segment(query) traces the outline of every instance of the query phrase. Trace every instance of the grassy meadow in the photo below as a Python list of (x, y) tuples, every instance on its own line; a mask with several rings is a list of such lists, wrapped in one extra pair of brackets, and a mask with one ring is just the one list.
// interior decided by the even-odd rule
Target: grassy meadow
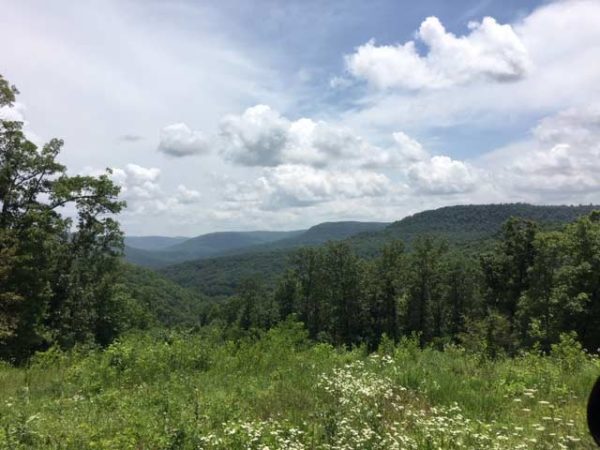
[(326, 344), (310, 344), (300, 324), (289, 322), (253, 337), (226, 340), (218, 329), (208, 328), (192, 333), (157, 331), (128, 335), (104, 350), (81, 348), (67, 353), (53, 349), (35, 356), (27, 367), (0, 366), (0, 447), (6, 449), (388, 449), (594, 449), (585, 426), (585, 397), (600, 369), (599, 360), (583, 352), (568, 336), (547, 356), (527, 352), (516, 358), (489, 359), (453, 346), (444, 350), (420, 349), (414, 340), (407, 339), (396, 345), (384, 340), (377, 353), (369, 354), (363, 349), (341, 350)]

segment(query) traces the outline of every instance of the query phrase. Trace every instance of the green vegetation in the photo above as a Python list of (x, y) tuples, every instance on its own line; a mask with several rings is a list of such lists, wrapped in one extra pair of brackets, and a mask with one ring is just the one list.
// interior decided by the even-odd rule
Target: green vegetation
[(130, 335), (103, 350), (61, 352), (57, 348), (35, 357), (26, 368), (0, 367), (0, 447), (15, 449), (45, 448), (54, 449), (111, 448), (126, 449), (394, 449), (594, 449), (585, 427), (583, 402), (600, 367), (598, 359), (586, 355), (568, 335), (545, 357), (534, 352), (494, 360), (450, 346), (442, 352), (428, 348), (421, 350), (416, 340), (404, 339), (395, 345), (387, 339), (376, 353), (368, 354), (363, 347), (344, 352), (325, 344), (312, 345), (299, 325), (289, 321), (268, 332), (231, 341), (215, 329), (205, 329), (201, 334), (159, 333)]
[(130, 303), (136, 306), (129, 309), (137, 311), (138, 322), (146, 328), (158, 325), (167, 327), (180, 326), (192, 326), (201, 325), (206, 307), (211, 301), (190, 290), (182, 287), (165, 278), (153, 271), (145, 268), (123, 263), (120, 272), (119, 286), (124, 297), (128, 298)]
[[(332, 240), (340, 240), (364, 232), (374, 232), (382, 229), (389, 224), (376, 222), (331, 222), (317, 225), (307, 230), (301, 230), (280, 232), (266, 231), (238, 232), (225, 232), (211, 233), (188, 239), (184, 239), (172, 245), (160, 245), (166, 242), (171, 241), (175, 238), (146, 237), (138, 237), (126, 238), (125, 257), (127, 261), (147, 267), (158, 268), (183, 262), (232, 255), (252, 253), (269, 253), (285, 249), (292, 249), (304, 246), (323, 244)], [(221, 291), (217, 286), (216, 291)]]
[[(126, 303), (120, 301), (114, 289), (115, 278), (122, 237), (118, 224), (112, 216), (120, 211), (124, 204), (116, 199), (120, 189), (112, 183), (107, 174), (96, 177), (67, 175), (65, 167), (56, 161), (63, 142), (54, 138), (40, 149), (25, 137), (21, 122), (0, 120), (0, 302), (0, 359), (22, 360), (35, 351), (57, 343), (68, 348), (81, 340), (107, 344), (122, 331), (128, 321)], [(18, 91), (0, 76), (0, 107), (11, 107)], [(76, 212), (75, 219), (63, 217), (59, 212), (67, 206)]]
[(183, 237), (176, 237), (154, 236), (125, 236), (124, 241), (126, 247), (144, 250), (162, 250), (177, 244), (184, 242), (190, 238)]
[(235, 294), (245, 279), (258, 277), (268, 286), (273, 287), (293, 256), (293, 251), (280, 250), (267, 252), (251, 252), (233, 256), (227, 256), (187, 262), (159, 269), (159, 273), (176, 283), (206, 296), (215, 297), (230, 296)]
[(419, 334), (421, 345), (434, 344), (439, 348), (450, 342), (486, 352), (492, 358), (502, 353), (515, 354), (520, 348), (538, 348), (547, 352), (562, 332), (575, 332), (587, 350), (596, 351), (600, 346), (600, 217), (600, 213), (594, 212), (557, 231), (542, 231), (534, 221), (512, 218), (504, 224), (499, 239), (490, 250), (466, 254), (448, 246), (444, 240), (424, 236), (413, 241), (412, 252), (405, 252), (403, 242), (397, 241), (388, 242), (379, 257), (368, 260), (359, 258), (348, 243), (340, 242), (317, 248), (306, 248), (297, 252), (273, 291), (255, 276), (246, 279), (237, 289), (237, 295), (213, 307), (208, 316), (246, 330), (254, 327), (266, 328), (292, 314), (297, 316), (306, 326), (312, 339), (347, 346), (365, 344), (372, 349), (377, 347), (384, 334), (394, 339), (414, 333)]
[(173, 238), (147, 237), (138, 237), (126, 238), (125, 259), (132, 263), (148, 267), (157, 268), (186, 261), (203, 259), (220, 255), (230, 252), (239, 251), (288, 238), (303, 233), (303, 231), (275, 232), (266, 231), (256, 231), (252, 232), (222, 232), (205, 234), (189, 239), (178, 239), (171, 245), (161, 245), (173, 240)]
[[(527, 205), (463, 206), (418, 214), (383, 229), (385, 224), (336, 223), (324, 224), (249, 252), (165, 268), (164, 275), (122, 261), (123, 237), (115, 217), (124, 206), (108, 173), (99, 177), (73, 176), (56, 160), (63, 142), (54, 139), (40, 149), (24, 137), (21, 122), (0, 120), (0, 448), (263, 449), (401, 449), (560, 449), (593, 448), (583, 422), (585, 397), (600, 368), (600, 213), (589, 207), (534, 207)], [(276, 233), (257, 232), (233, 240), (229, 234), (193, 240), (191, 249), (229, 248), (251, 239), (275, 239)], [(0, 106), (11, 106), (17, 91), (0, 76)], [(315, 246), (340, 235), (349, 239)], [(170, 240), (152, 239), (150, 245), (163, 245)], [(72, 218), (62, 215), (68, 205)]]
[[(244, 279), (253, 276), (260, 276), (267, 286), (274, 286), (276, 281), (285, 271), (298, 248), (322, 245), (331, 240), (345, 240), (360, 257), (371, 258), (378, 256), (385, 245), (391, 241), (401, 240), (409, 250), (414, 240), (420, 236), (436, 237), (445, 241), (452, 247), (464, 252), (476, 253), (485, 248), (490, 248), (501, 231), (502, 225), (512, 216), (535, 221), (545, 230), (557, 229), (600, 207), (588, 206), (539, 206), (523, 204), (501, 204), (497, 205), (469, 205), (448, 207), (416, 214), (387, 226), (381, 223), (350, 223), (358, 226), (343, 226), (344, 222), (317, 225), (302, 235), (273, 243), (241, 249), (232, 254), (181, 263), (159, 269), (163, 274), (177, 283), (208, 296), (233, 295)], [(128, 253), (129, 260), (154, 267), (162, 267), (164, 263), (150, 260), (155, 253), (147, 253), (138, 259), (133, 253)]]

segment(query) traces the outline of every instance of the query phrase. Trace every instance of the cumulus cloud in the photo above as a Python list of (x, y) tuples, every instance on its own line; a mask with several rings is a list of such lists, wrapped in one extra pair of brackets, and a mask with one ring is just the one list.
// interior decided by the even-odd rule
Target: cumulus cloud
[(396, 151), (395, 153), (400, 160), (404, 162), (417, 162), (428, 158), (429, 156), (428, 152), (424, 150), (423, 145), (403, 132), (393, 132), (393, 138), (396, 145)]
[(222, 140), (223, 153), (226, 158), (238, 164), (250, 166), (274, 166), (282, 163), (282, 152), (287, 143), (290, 123), (278, 113), (266, 105), (258, 105), (246, 109), (242, 115), (229, 115), (222, 120), (220, 126), (220, 136)]
[(263, 209), (269, 210), (302, 207), (338, 200), (385, 196), (392, 188), (392, 183), (385, 175), (370, 171), (347, 171), (319, 169), (304, 165), (282, 165), (276, 167), (263, 169), (262, 175), (253, 183), (245, 183), (229, 186), (227, 196), (228, 201), (253, 204)]
[[(489, 130), (492, 134), (498, 131), (506, 136), (513, 131), (516, 124), (527, 127), (537, 118), (572, 107), (599, 101), (598, 81), (600, 73), (600, 2), (596, 0), (573, 0), (567, 1), (548, 2), (511, 24), (513, 30), (526, 49), (528, 58), (531, 62), (524, 78), (516, 83), (477, 83), (459, 84), (443, 89), (422, 89), (418, 90), (390, 89), (379, 92), (371, 92), (358, 103), (360, 107), (344, 112), (342, 118), (346, 124), (360, 130), (367, 126), (379, 130), (392, 132), (401, 124), (403, 128), (413, 130), (424, 136), (442, 127), (450, 131), (455, 127), (474, 129), (478, 133)], [(484, 140), (480, 151), (489, 151)]]
[(540, 193), (553, 197), (563, 197), (578, 194), (594, 193), (600, 194), (600, 114), (600, 107), (596, 105), (579, 108), (571, 108), (542, 120), (532, 131), (532, 139), (492, 153), (482, 158), (482, 163), (489, 166), (499, 167), (499, 175), (506, 188), (527, 193)]
[[(145, 167), (135, 164), (127, 164), (122, 168), (113, 168), (111, 177), (113, 181), (121, 187), (120, 197), (127, 201), (128, 207), (125, 214), (132, 215), (138, 215), (174, 212), (179, 208), (196, 203), (201, 199), (201, 194), (197, 190), (191, 189), (182, 184), (178, 185), (173, 193), (166, 192), (161, 185), (161, 170), (157, 168)], [(97, 176), (105, 172), (91, 168), (85, 168), (84, 173), (90, 175)]]
[(356, 165), (368, 165), (377, 160), (379, 150), (346, 128), (334, 126), (322, 121), (315, 121), (305, 117), (292, 122), (266, 105), (258, 105), (247, 109), (242, 115), (228, 115), (220, 124), (220, 145), (223, 155), (227, 160), (243, 166), (252, 166), (273, 167), (286, 164), (304, 164), (316, 167), (322, 167), (344, 163), (352, 163)]
[(485, 79), (502, 82), (519, 80), (526, 76), (531, 64), (527, 50), (511, 26), (498, 24), (492, 17), (486, 17), (480, 22), (469, 22), (469, 34), (458, 37), (447, 31), (437, 17), (429, 17), (421, 24), (415, 38), (427, 46), (428, 52), (424, 57), (419, 54), (414, 40), (400, 45), (378, 45), (372, 40), (357, 48), (355, 53), (346, 56), (346, 66), (349, 73), (354, 77), (365, 80), (371, 85), (379, 89), (398, 88), (413, 90), (443, 88), (480, 79)]
[(190, 204), (197, 203), (200, 198), (201, 198), (201, 194), (197, 190), (189, 189), (185, 186), (181, 184), (177, 186), (177, 194), (176, 198), (179, 203), (186, 204)]
[(389, 151), (390, 158), (399, 168), (403, 169), (406, 179), (407, 186), (413, 191), (420, 194), (439, 195), (466, 193), (473, 191), (481, 183), (480, 170), (465, 162), (453, 159), (445, 155), (431, 155), (420, 143), (403, 132), (394, 132), (393, 137), (395, 147)]
[(411, 185), (416, 191), (428, 194), (439, 195), (462, 193), (473, 191), (477, 187), (478, 177), (475, 170), (464, 162), (455, 160), (447, 156), (434, 156), (427, 160), (417, 162), (409, 167), (408, 172), (408, 177)]
[(185, 123), (177, 123), (165, 127), (161, 130), (158, 150), (171, 156), (179, 157), (205, 153), (209, 152), (210, 144), (208, 139), (203, 132), (191, 130)]
[(128, 164), (123, 168), (117, 168), (113, 169), (113, 180), (121, 186), (121, 195), (128, 200), (153, 200), (160, 196), (162, 193), (159, 183), (160, 173), (160, 169), (156, 168), (148, 168), (140, 166), (136, 164)]

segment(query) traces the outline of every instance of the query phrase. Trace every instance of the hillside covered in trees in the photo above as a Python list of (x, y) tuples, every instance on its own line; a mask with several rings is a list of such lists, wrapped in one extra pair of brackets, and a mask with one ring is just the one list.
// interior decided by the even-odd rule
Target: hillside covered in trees
[[(600, 207), (592, 205), (570, 206), (548, 206), (521, 204), (500, 204), (495, 205), (470, 205), (447, 207), (415, 214), (387, 226), (381, 226), (379, 231), (369, 231), (353, 229), (345, 236), (338, 233), (325, 235), (330, 239), (301, 239), (304, 235), (278, 242), (271, 246), (258, 246), (242, 249), (235, 254), (187, 262), (162, 268), (160, 272), (175, 282), (209, 296), (233, 295), (243, 279), (254, 276), (259, 277), (266, 286), (271, 287), (290, 264), (297, 248), (319, 246), (329, 241), (345, 241), (361, 257), (371, 258), (377, 256), (386, 243), (396, 240), (402, 241), (409, 250), (414, 239), (420, 236), (436, 237), (443, 240), (454, 249), (467, 254), (489, 247), (500, 234), (503, 224), (513, 216), (534, 221), (544, 229), (556, 229)], [(280, 245), (291, 241), (291, 245)]]
[(243, 254), (249, 252), (256, 253), (295, 248), (308, 245), (319, 245), (331, 240), (340, 240), (364, 232), (381, 230), (388, 224), (375, 222), (333, 222), (319, 224), (307, 230), (281, 231), (218, 232), (201, 235), (194, 238), (186, 239), (177, 238), (175, 243), (156, 247), (161, 238), (165, 242), (174, 239), (165, 237), (137, 237), (125, 238), (125, 258), (130, 262), (147, 267), (158, 268), (182, 262), (228, 255)]

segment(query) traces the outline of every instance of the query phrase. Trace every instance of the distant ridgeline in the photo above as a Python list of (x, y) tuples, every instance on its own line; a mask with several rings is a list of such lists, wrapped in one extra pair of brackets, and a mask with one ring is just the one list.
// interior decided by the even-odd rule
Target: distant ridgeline
[[(421, 212), (390, 224), (375, 222), (339, 222), (321, 224), (304, 231), (294, 231), (292, 237), (281, 233), (282, 239), (273, 239), (268, 243), (251, 244), (249, 236), (253, 233), (216, 233), (202, 236), (177, 244), (178, 249), (183, 249), (189, 242), (191, 250), (186, 253), (177, 253), (178, 261), (186, 261), (180, 264), (170, 265), (164, 255), (171, 254), (168, 250), (161, 252), (145, 252), (140, 256), (137, 249), (127, 248), (126, 253), (128, 261), (155, 268), (164, 267), (160, 270), (166, 277), (184, 286), (210, 296), (224, 296), (234, 294), (241, 280), (258, 275), (268, 286), (272, 285), (289, 264), (289, 260), (295, 249), (302, 247), (321, 245), (328, 241), (347, 241), (360, 256), (369, 257), (377, 255), (385, 243), (394, 240), (400, 240), (410, 247), (411, 242), (419, 235), (436, 236), (464, 249), (472, 248), (480, 249), (488, 244), (500, 230), (503, 223), (512, 216), (536, 221), (544, 229), (558, 228), (600, 207), (592, 205), (570, 206), (541, 206), (518, 203), (512, 204), (452, 206)], [(226, 249), (213, 246), (213, 253), (194, 257), (194, 240), (206, 242), (219, 235), (231, 235), (239, 237), (237, 249), (235, 241)]]
[(384, 229), (389, 223), (365, 222), (332, 222), (317, 225), (307, 230), (301, 230), (277, 232), (269, 231), (234, 232), (220, 232), (207, 234), (192, 238), (172, 238), (156, 236), (141, 237), (125, 237), (125, 257), (127, 261), (144, 266), (156, 268), (187, 261), (251, 252), (261, 252), (280, 249), (286, 249), (309, 245), (319, 245), (331, 240), (340, 240), (362, 232), (377, 231)]

